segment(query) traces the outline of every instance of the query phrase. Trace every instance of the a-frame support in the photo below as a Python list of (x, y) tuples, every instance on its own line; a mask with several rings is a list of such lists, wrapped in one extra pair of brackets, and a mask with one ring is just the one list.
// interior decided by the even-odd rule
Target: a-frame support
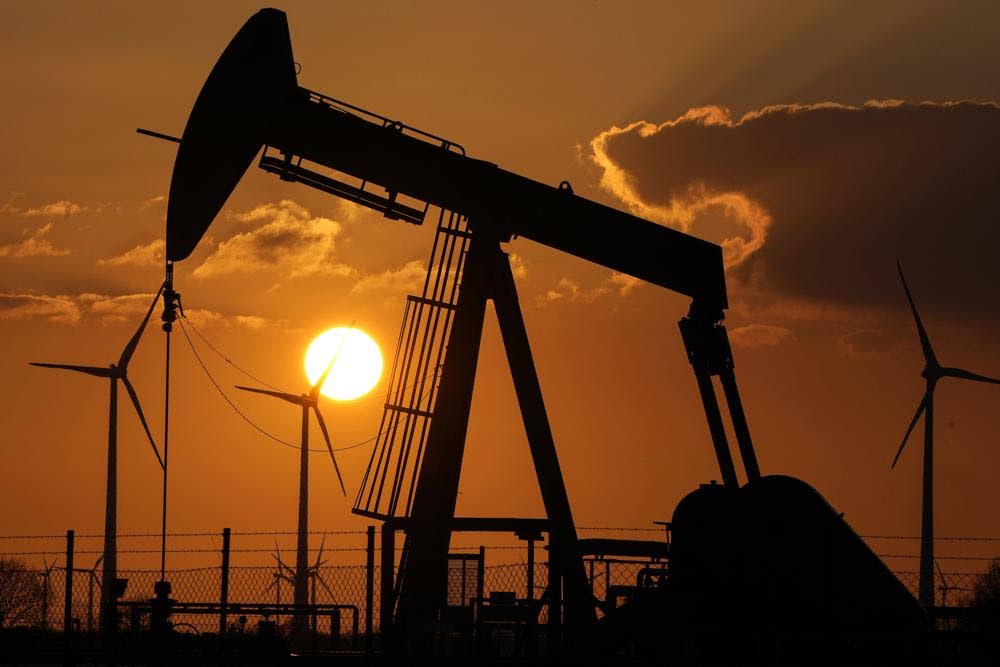
[(416, 649), (446, 603), (447, 557), (457, 496), (487, 300), (494, 303), (550, 529), (550, 559), (559, 566), (550, 575), (550, 585), (562, 584), (567, 631), (594, 620), (592, 597), (578, 550), (576, 532), (519, 304), (509, 260), (496, 239), (480, 238), (473, 229), (435, 406), (407, 528), (396, 621), (399, 637)]

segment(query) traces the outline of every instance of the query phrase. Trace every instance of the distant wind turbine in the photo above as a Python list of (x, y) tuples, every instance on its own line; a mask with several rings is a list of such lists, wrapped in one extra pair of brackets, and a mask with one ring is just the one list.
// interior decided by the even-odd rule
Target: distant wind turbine
[[(314, 411), (332, 461), (342, 492), (346, 498), (346, 489), (335, 456), (324, 419), (318, 408), (318, 402), (320, 391), (335, 363), (340, 350), (338, 350), (327, 367), (308, 393), (299, 395), (242, 386), (236, 386), (241, 390), (271, 396), (302, 407), (300, 454), (300, 472), (296, 566), (293, 584), (293, 604), (306, 606), (309, 602), (308, 529), (308, 465), (309, 443), (309, 409)], [(297, 613), (293, 618), (293, 636), (301, 638), (307, 630), (306, 617)]]
[(95, 562), (92, 568), (88, 569), (84, 568), (73, 568), (73, 572), (86, 574), (88, 579), (87, 588), (87, 633), (93, 633), (93, 609), (94, 585), (97, 580), (96, 571), (105, 556), (101, 555)]
[(892, 464), (894, 469), (919, 418), (924, 415), (924, 440), (922, 486), (922, 518), (919, 582), (919, 601), (928, 608), (935, 605), (934, 572), (933, 477), (933, 411), (934, 391), (938, 380), (947, 377), (996, 384), (1000, 384), (1000, 380), (977, 374), (958, 368), (944, 367), (939, 364), (908, 287), (901, 266), (897, 260), (897, 267), (915, 322), (926, 364), (921, 374), (926, 384), (925, 393), (906, 431)]
[(117, 524), (117, 398), (119, 381), (124, 385), (161, 468), (164, 464), (145, 418), (136, 392), (127, 376), (127, 367), (139, 343), (144, 330), (163, 289), (162, 284), (138, 329), (123, 350), (117, 364), (113, 363), (105, 367), (29, 362), (34, 366), (74, 371), (110, 380), (106, 498), (102, 577), (101, 588), (100, 627), (106, 633), (113, 627), (112, 591), (117, 572), (117, 546), (116, 542)]

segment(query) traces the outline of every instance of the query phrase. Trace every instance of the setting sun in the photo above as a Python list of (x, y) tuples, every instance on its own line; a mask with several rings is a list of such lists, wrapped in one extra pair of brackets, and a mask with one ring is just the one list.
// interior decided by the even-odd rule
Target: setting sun
[(383, 362), (379, 347), (369, 335), (357, 329), (345, 327), (338, 327), (329, 330), (316, 337), (307, 350), (304, 361), (305, 371), (310, 383), (317, 382), (330, 363), (335, 359), (332, 369), (321, 389), (323, 395), (334, 400), (346, 401), (357, 398), (367, 393), (377, 384), (382, 372)]

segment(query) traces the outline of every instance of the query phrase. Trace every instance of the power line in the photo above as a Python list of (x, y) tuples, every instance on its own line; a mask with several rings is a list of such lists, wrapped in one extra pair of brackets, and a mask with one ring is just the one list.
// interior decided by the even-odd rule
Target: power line
[[(286, 441), (272, 434), (257, 424), (238, 408), (217, 382), (199, 354), (187, 332), (184, 321), (179, 319), (178, 322), (185, 337), (198, 363), (212, 384), (228, 405), (247, 423), (261, 434), (277, 443), (293, 449), (301, 450), (301, 446)], [(380, 432), (366, 439), (347, 446), (333, 448), (333, 451), (345, 451), (364, 446), (378, 439), (384, 431)], [(404, 424), (412, 415), (405, 415), (394, 425)], [(306, 451), (315, 452), (325, 452), (327, 449), (309, 448)], [(433, 387), (423, 396), (425, 397), (432, 391)], [(431, 372), (425, 378), (435, 373)]]
[(200, 339), (213, 351), (226, 362), (231, 365), (243, 374), (258, 383), (276, 391), (282, 391), (275, 386), (260, 379), (237, 364), (224, 354), (206, 338), (189, 319), (188, 324)]
[[(191, 340), (183, 320), (178, 320), (182, 331), (197, 361), (212, 384), (230, 407), (248, 424), (253, 428), (265, 436), (278, 443), (291, 448), (297, 449), (301, 449), (301, 447), (283, 440), (273, 435), (259, 426), (241, 411), (228, 396), (214, 378), (201, 358)], [(310, 449), (309, 451), (323, 451)]]
[[(220, 357), (239, 371), (256, 382), (277, 391), (283, 391), (275, 386), (262, 380), (237, 364), (228, 357), (206, 338), (189, 319), (185, 317), (188, 324), (200, 339)], [(421, 378), (416, 378), (413, 383), (404, 387), (404, 390), (412, 387), (435, 374), (437, 370), (431, 371)], [(371, 394), (356, 399), (358, 402), (372, 399), (377, 397), (382, 398), (383, 402), (389, 399), (388, 393), (383, 397), (380, 393), (379, 395)], [(324, 450), (314, 450), (317, 451), (326, 451)]]

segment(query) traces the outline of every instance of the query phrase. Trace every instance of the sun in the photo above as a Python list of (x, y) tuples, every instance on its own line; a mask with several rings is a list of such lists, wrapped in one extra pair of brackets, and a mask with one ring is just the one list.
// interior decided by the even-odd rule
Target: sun
[(305, 372), (310, 383), (315, 384), (334, 358), (333, 366), (321, 389), (323, 395), (334, 400), (345, 401), (355, 399), (367, 393), (377, 384), (383, 370), (383, 359), (377, 343), (367, 334), (356, 328), (338, 327), (326, 331), (315, 338), (307, 349), (304, 361)]

